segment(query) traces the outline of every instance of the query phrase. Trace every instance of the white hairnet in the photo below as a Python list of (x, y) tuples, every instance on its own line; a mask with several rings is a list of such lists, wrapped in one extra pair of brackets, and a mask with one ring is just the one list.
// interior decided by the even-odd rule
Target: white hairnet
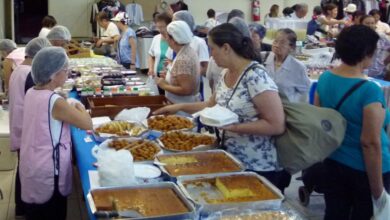
[(188, 25), (183, 21), (172, 21), (167, 27), (167, 31), (170, 36), (179, 44), (188, 44), (191, 42), (193, 35), (193, 34)]
[(242, 18), (238, 17), (234, 17), (230, 19), (228, 23), (230, 23), (236, 27), (245, 37), (251, 37), (249, 28), (246, 22)]
[(4, 51), (8, 53), (12, 51), (17, 48), (17, 46), (15, 42), (9, 39), (1, 39), (0, 42), (0, 51)]
[(187, 23), (191, 30), (192, 31), (194, 30), (195, 26), (195, 24), (193, 16), (187, 11), (183, 10), (181, 11), (175, 12), (173, 16), (173, 21), (183, 21)]
[(35, 84), (39, 85), (43, 85), (49, 83), (52, 78), (52, 76), (58, 72), (68, 64), (68, 58), (66, 52), (62, 47), (47, 47), (40, 50), (35, 56), (32, 63), (32, 77)]
[(29, 58), (34, 58), (34, 57), (42, 48), (51, 46), (51, 45), (50, 41), (46, 38), (40, 37), (38, 37), (33, 39), (26, 45), (25, 52), (26, 56), (31, 57)]
[(50, 31), (47, 36), (47, 39), (52, 40), (65, 40), (70, 41), (71, 39), (71, 35), (69, 31), (65, 26), (57, 25), (50, 30)]

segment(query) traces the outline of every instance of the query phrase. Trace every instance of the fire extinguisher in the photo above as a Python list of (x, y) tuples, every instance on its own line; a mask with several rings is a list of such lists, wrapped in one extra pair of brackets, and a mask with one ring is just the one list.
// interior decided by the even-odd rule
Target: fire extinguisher
[(252, 20), (255, 21), (260, 21), (260, 0), (253, 0), (252, 3)]

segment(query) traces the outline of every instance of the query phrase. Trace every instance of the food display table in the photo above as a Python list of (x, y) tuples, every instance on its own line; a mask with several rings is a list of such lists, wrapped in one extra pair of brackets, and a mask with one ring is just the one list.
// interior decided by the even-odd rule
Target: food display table
[[(84, 197), (85, 197), (87, 202), (87, 197), (91, 190), (91, 188), (94, 184), (90, 182), (90, 174), (89, 176), (90, 171), (96, 171), (96, 167), (93, 165), (96, 161), (95, 157), (92, 154), (92, 150), (95, 146), (99, 144), (94, 138), (94, 136), (87, 132), (83, 130), (77, 128), (71, 127), (71, 133), (76, 160), (77, 166), (79, 170), (80, 178)], [(286, 203), (282, 203), (283, 210), (290, 214), (292, 213), (296, 216), (300, 216), (290, 205)], [(88, 211), (89, 219), (96, 219), (92, 212), (88, 202), (86, 204)], [(76, 92), (72, 91), (68, 96), (74, 98), (79, 98)], [(207, 219), (207, 216), (200, 216), (199, 219)], [(194, 219), (198, 219), (198, 215), (197, 217)]]

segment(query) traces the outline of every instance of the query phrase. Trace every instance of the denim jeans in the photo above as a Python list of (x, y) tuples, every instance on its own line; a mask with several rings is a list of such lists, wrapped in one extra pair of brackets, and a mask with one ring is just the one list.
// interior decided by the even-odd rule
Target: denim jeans
[[(367, 173), (349, 167), (328, 158), (324, 163), (326, 171), (326, 181), (324, 185), (325, 202), (326, 207), (324, 220), (370, 220), (373, 214), (373, 210), (371, 194)], [(383, 174), (383, 180), (386, 191), (389, 192), (390, 180), (390, 172), (388, 172)]]

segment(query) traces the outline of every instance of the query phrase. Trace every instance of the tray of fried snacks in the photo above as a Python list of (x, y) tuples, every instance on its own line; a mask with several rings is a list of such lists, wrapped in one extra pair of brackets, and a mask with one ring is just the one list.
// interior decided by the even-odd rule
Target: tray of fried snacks
[(182, 176), (177, 178), (177, 183), (179, 187), (187, 197), (194, 202), (197, 206), (202, 207), (202, 211), (208, 213), (235, 207), (246, 208), (256, 207), (258, 209), (268, 210), (280, 208), (284, 197), (279, 190), (266, 179), (258, 174), (251, 172), (242, 172), (238, 173), (211, 174), (192, 176)]
[(195, 124), (192, 118), (182, 116), (174, 115), (160, 115), (156, 116), (153, 116), (144, 121), (144, 125), (150, 129), (165, 132), (169, 131), (182, 130), (191, 130), (195, 128)]
[(156, 155), (163, 153), (161, 149), (157, 143), (153, 141), (146, 140), (137, 138), (120, 138), (116, 139), (109, 139), (100, 144), (97, 149), (93, 149), (96, 151), (100, 150), (104, 150), (112, 148), (112, 149), (119, 150), (124, 149), (129, 151), (132, 155), (135, 162), (148, 162), (152, 163)]
[(177, 131), (165, 132), (158, 140), (157, 140), (163, 149), (168, 151), (179, 152), (195, 150), (208, 150), (214, 148), (217, 140), (215, 136), (205, 134), (201, 134), (193, 132)]
[(97, 125), (94, 129), (94, 135), (96, 140), (101, 142), (107, 139), (107, 138), (124, 137), (139, 137), (147, 131), (147, 128), (146, 128), (140, 123), (125, 121), (113, 121), (99, 125)]
[(171, 154), (167, 154), (157, 155), (155, 159), (155, 164), (159, 166), (161, 170), (169, 176), (170, 176), (172, 180), (179, 176), (189, 175), (210, 174), (215, 173), (238, 172), (243, 171), (245, 166), (230, 154), (225, 151), (221, 150), (210, 150), (208, 151), (198, 151), (186, 152)]
[(233, 208), (213, 213), (207, 216), (205, 219), (210, 220), (304, 220), (296, 211), (289, 209), (283, 208), (275, 210), (265, 210), (247, 209), (243, 209)]
[(99, 219), (109, 219), (118, 217), (121, 219), (170, 219), (174, 220), (191, 219), (195, 219), (195, 208), (182, 194), (176, 185), (170, 182), (160, 182), (162, 183), (147, 184), (125, 187), (120, 187), (100, 188), (92, 190), (90, 192), (87, 196), (87, 200), (91, 208), (91, 212)]

